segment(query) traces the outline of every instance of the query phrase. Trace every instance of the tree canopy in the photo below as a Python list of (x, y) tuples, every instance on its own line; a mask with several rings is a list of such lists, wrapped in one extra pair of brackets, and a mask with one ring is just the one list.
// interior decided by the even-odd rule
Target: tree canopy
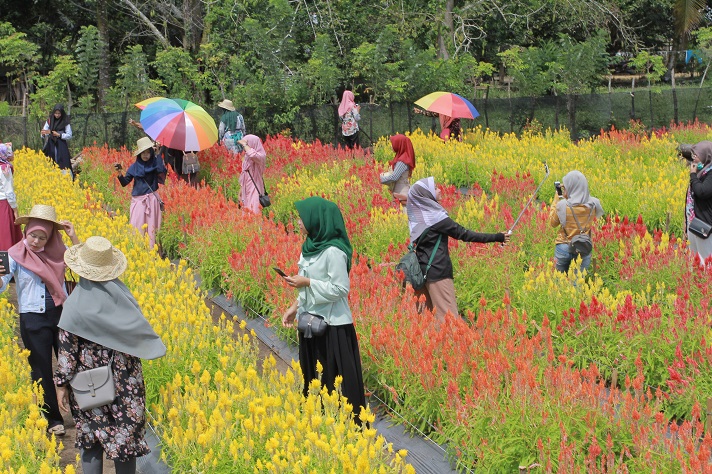
[(337, 102), (343, 89), (353, 89), (361, 102), (386, 103), (414, 99), (434, 90), (448, 90), (473, 97), (481, 80), (496, 73), (514, 76), (515, 86), (530, 94), (580, 94), (600, 80), (615, 53), (623, 50), (632, 57), (646, 51), (647, 55), (634, 66), (649, 75), (654, 64), (657, 78), (661, 66), (650, 58), (662, 51), (689, 46), (694, 30), (710, 24), (710, 13), (703, 0), (599, 0), (592, 2), (572, 2), (565, 0), (409, 0), (81, 0), (18, 2), (0, 0), (6, 23), (0, 23), (0, 67), (6, 78), (6, 100), (18, 104), (28, 93), (34, 114), (44, 115), (50, 101), (63, 101), (76, 111), (122, 111), (151, 94), (182, 97), (209, 106), (226, 97), (263, 117), (260, 130), (279, 131), (301, 106)]

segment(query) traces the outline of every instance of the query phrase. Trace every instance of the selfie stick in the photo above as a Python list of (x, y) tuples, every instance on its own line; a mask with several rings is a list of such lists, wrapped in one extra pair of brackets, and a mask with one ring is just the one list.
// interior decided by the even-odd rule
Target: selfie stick
[(524, 207), (521, 211), (516, 219), (508, 231), (509, 234), (511, 234), (515, 226), (516, 226), (526, 210), (527, 210), (534, 198), (537, 194), (549, 175), (549, 169), (548, 164), (544, 161), (545, 176), (543, 180), (535, 190)]

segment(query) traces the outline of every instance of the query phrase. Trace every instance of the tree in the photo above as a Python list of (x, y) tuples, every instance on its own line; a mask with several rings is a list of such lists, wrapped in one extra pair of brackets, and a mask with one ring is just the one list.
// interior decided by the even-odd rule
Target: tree
[(148, 72), (148, 60), (140, 44), (127, 48), (117, 74), (117, 79), (109, 94), (109, 106), (115, 110), (123, 111), (129, 109), (135, 103), (150, 97), (158, 95), (162, 90), (162, 84), (158, 81), (151, 79)]
[(80, 37), (77, 43), (76, 52), (76, 61), (78, 69), (77, 74), (77, 81), (79, 101), (85, 109), (90, 109), (97, 102), (99, 86), (99, 77), (97, 73), (101, 68), (101, 63), (105, 61), (103, 55), (106, 50), (97, 28), (93, 26), (88, 26), (80, 28)]
[(37, 78), (37, 89), (35, 93), (31, 94), (31, 102), (30, 109), (31, 115), (39, 119), (44, 119), (47, 115), (52, 106), (58, 103), (66, 104), (67, 114), (71, 114), (73, 102), (71, 87), (72, 83), (76, 82), (77, 76), (77, 66), (75, 61), (71, 56), (64, 55), (57, 58), (57, 63), (52, 71), (47, 76), (41, 76)]
[(10, 91), (14, 92), (14, 98), (24, 103), (24, 97), (30, 90), (31, 83), (36, 72), (36, 64), (39, 58), (38, 52), (39, 50), (38, 46), (27, 40), (27, 34), (16, 31), (10, 23), (4, 22), (0, 24), (0, 64), (5, 70), (5, 75), (8, 81)]

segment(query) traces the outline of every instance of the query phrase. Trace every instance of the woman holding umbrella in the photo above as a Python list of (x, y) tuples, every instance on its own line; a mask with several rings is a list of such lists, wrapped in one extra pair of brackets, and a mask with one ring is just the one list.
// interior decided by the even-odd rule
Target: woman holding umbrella
[(460, 118), (466, 118), (473, 119), (479, 116), (479, 113), (473, 105), (465, 98), (457, 94), (446, 92), (433, 92), (415, 102), (416, 105), (426, 110), (413, 109), (415, 113), (429, 116), (439, 116), (441, 129), (440, 138), (446, 141), (453, 135), (458, 141), (462, 141), (462, 132), (460, 122)]

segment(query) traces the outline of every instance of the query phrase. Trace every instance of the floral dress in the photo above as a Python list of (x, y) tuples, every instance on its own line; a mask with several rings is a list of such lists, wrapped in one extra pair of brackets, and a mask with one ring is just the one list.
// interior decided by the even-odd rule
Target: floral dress
[(76, 447), (89, 449), (99, 442), (108, 459), (123, 461), (148, 454), (150, 450), (145, 440), (145, 387), (140, 359), (84, 339), (60, 329), (59, 334), (59, 346), (58, 365), (54, 378), (55, 385), (67, 385), (77, 372), (102, 366), (108, 364), (113, 353), (112, 370), (115, 382), (116, 396), (112, 404), (85, 411), (79, 409), (71, 389), (69, 397), (72, 415), (76, 423)]

